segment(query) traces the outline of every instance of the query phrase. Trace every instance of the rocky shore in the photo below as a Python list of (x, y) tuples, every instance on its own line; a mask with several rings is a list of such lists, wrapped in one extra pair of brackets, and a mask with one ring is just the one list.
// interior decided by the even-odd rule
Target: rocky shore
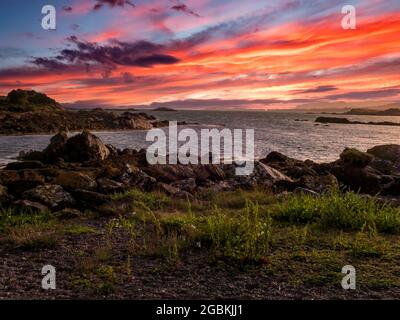
[(316, 118), (315, 122), (320, 123), (325, 123), (348, 124), (355, 124), (374, 125), (393, 126), (400, 126), (400, 123), (392, 122), (388, 121), (376, 122), (368, 122), (356, 121), (352, 121), (346, 118), (338, 117), (319, 117), (317, 118)]
[(48, 111), (18, 112), (0, 111), (0, 134), (5, 135), (43, 134), (57, 133), (60, 127), (73, 131), (80, 131), (84, 129), (95, 130), (125, 130), (150, 129), (154, 127), (159, 127), (165, 125), (154, 117), (143, 113), (139, 113), (125, 112), (120, 114), (104, 111), (100, 109), (96, 109), (91, 111), (66, 111), (62, 110), (56, 111)]
[(172, 197), (183, 198), (190, 198), (199, 191), (210, 190), (215, 192), (234, 190), (239, 188), (249, 190), (260, 187), (269, 189), (276, 193), (289, 192), (317, 195), (335, 187), (343, 187), (370, 195), (378, 195), (384, 199), (395, 201), (400, 195), (400, 145), (388, 145), (376, 146), (365, 153), (354, 149), (345, 149), (338, 160), (331, 163), (316, 163), (310, 160), (302, 161), (290, 158), (278, 152), (272, 152), (262, 159), (255, 162), (254, 171), (250, 176), (235, 176), (235, 165), (151, 165), (147, 163), (145, 149), (140, 151), (129, 149), (119, 150), (110, 145), (105, 145), (99, 138), (88, 131), (68, 138), (66, 132), (60, 132), (52, 138), (48, 147), (42, 151), (21, 153), (21, 161), (10, 163), (0, 172), (0, 200), (3, 206), (30, 208), (34, 210), (49, 210), (63, 214), (77, 214), (81, 211), (88, 209), (109, 215), (122, 213), (129, 209), (129, 204), (112, 200), (111, 194), (136, 188), (143, 191), (158, 190)]

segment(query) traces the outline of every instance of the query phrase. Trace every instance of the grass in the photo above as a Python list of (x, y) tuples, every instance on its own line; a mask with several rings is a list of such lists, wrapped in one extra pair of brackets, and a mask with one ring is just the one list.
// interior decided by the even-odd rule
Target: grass
[(0, 235), (2, 242), (9, 245), (9, 246), (27, 250), (35, 250), (52, 248), (57, 245), (58, 226), (54, 219), (49, 212), (33, 212), (29, 210), (18, 211), (11, 209), (8, 209), (0, 211)]
[(335, 228), (341, 230), (354, 230), (358, 231), (365, 228), (376, 229), (378, 232), (400, 234), (400, 209), (389, 205), (380, 203), (374, 197), (363, 197), (353, 192), (348, 192), (344, 193), (337, 190), (333, 190), (328, 193), (319, 197), (304, 195), (289, 196), (284, 202), (278, 204), (274, 210), (274, 218), (293, 223), (316, 223), (324, 228)]
[(0, 236), (12, 242), (18, 247), (45, 249), (55, 245), (60, 235), (85, 236), (98, 234), (98, 247), (77, 257), (81, 267), (77, 269), (77, 274), (71, 280), (71, 286), (85, 288), (101, 295), (111, 294), (117, 291), (122, 275), (131, 276), (135, 269), (135, 265), (141, 257), (155, 258), (163, 261), (162, 266), (172, 265), (168, 272), (190, 257), (199, 254), (207, 258), (209, 263), (217, 268), (245, 271), (256, 269), (258, 273), (280, 278), (292, 285), (323, 286), (340, 286), (342, 266), (350, 264), (356, 266), (358, 287), (400, 287), (400, 209), (380, 202), (376, 198), (360, 196), (356, 193), (333, 190), (317, 197), (306, 195), (275, 196), (266, 190), (223, 192), (217, 193), (207, 192), (197, 195), (189, 201), (172, 199), (158, 192), (144, 193), (137, 190), (132, 190), (126, 193), (113, 195), (113, 199), (131, 201), (135, 214), (127, 216), (121, 215), (108, 220), (105, 226), (91, 227), (76, 221), (67, 225), (59, 222), (48, 213), (17, 212), (9, 210), (0, 212)]

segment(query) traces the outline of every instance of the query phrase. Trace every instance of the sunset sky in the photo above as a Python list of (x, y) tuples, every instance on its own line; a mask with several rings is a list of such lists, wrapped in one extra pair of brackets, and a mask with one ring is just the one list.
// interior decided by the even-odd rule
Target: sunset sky
[[(0, 96), (15, 88), (32, 89), (43, 92), (61, 102), (85, 106), (169, 106), (179, 108), (287, 108), (314, 101), (400, 101), (400, 0), (362, 0), (358, 1), (340, 0), (229, 0), (85, 0), (56, 1), (46, 0), (2, 0), (0, 15)], [(57, 10), (57, 31), (43, 30), (41, 26), (41, 7), (47, 4), (53, 4)], [(341, 25), (343, 15), (340, 10), (347, 3), (357, 8), (357, 30), (344, 30)]]

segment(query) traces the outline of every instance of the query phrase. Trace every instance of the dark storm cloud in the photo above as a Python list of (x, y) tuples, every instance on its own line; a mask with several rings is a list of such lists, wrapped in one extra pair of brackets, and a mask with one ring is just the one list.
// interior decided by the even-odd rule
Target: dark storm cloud
[(119, 7), (123, 7), (126, 5), (128, 5), (132, 7), (135, 7), (135, 4), (128, 0), (96, 0), (96, 2), (97, 2), (93, 8), (94, 10), (98, 10), (102, 8), (105, 5), (107, 5), (112, 8), (119, 6)]
[(54, 70), (58, 70), (65, 69), (67, 66), (64, 64), (56, 60), (49, 58), (35, 58), (29, 62), (37, 66), (42, 67), (46, 69)]
[(58, 55), (52, 58), (36, 58), (31, 61), (34, 65), (50, 68), (56, 68), (65, 66), (67, 64), (80, 64), (88, 65), (97, 64), (102, 65), (105, 69), (106, 75), (118, 66), (127, 66), (150, 67), (161, 64), (173, 64), (179, 62), (179, 59), (164, 53), (164, 46), (147, 41), (138, 41), (130, 43), (129, 42), (113, 41), (106, 45), (97, 45), (99, 44), (79, 40), (76, 36), (72, 36), (67, 39), (75, 48), (71, 48), (61, 50)]

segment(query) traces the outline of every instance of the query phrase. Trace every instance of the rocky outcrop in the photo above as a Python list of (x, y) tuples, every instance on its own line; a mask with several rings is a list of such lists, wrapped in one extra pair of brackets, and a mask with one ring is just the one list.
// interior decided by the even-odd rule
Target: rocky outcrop
[[(98, 137), (86, 131), (73, 137), (69, 138), (62, 132), (52, 138), (49, 146), (41, 152), (30, 153), (26, 156), (29, 160), (9, 164), (4, 170), (0, 170), (0, 200), (2, 206), (26, 207), (32, 210), (48, 210), (60, 212), (64, 210), (94, 210), (108, 215), (120, 212), (131, 212), (131, 203), (113, 199), (112, 194), (134, 188), (146, 191), (156, 190), (178, 198), (191, 199), (198, 192), (209, 190), (216, 192), (228, 190), (262, 188), (277, 192), (292, 192), (316, 196), (332, 188), (342, 187), (368, 194), (381, 196), (392, 199), (400, 196), (400, 171), (398, 165), (400, 145), (380, 146), (370, 149), (367, 153), (347, 148), (342, 152), (338, 160), (331, 163), (316, 163), (310, 160), (302, 161), (288, 157), (278, 152), (272, 152), (264, 158), (254, 162), (254, 170), (249, 176), (238, 176), (234, 173), (236, 168), (234, 164), (185, 165), (181, 164), (151, 165), (147, 163), (145, 150), (119, 150), (111, 146), (106, 146)], [(38, 158), (33, 161), (31, 154)]]
[(110, 151), (98, 137), (86, 130), (79, 134), (78, 134), (68, 139), (65, 144), (65, 150), (63, 158), (69, 162), (82, 162), (90, 160), (104, 160), (110, 155)]
[(68, 111), (64, 110), (15, 112), (0, 110), (0, 134), (9, 135), (40, 134), (49, 133), (57, 133), (62, 128), (70, 131), (93, 130), (128, 130), (149, 129), (162, 126), (154, 117), (143, 113), (136, 113), (126, 112), (122, 114), (100, 110), (86, 111)]

